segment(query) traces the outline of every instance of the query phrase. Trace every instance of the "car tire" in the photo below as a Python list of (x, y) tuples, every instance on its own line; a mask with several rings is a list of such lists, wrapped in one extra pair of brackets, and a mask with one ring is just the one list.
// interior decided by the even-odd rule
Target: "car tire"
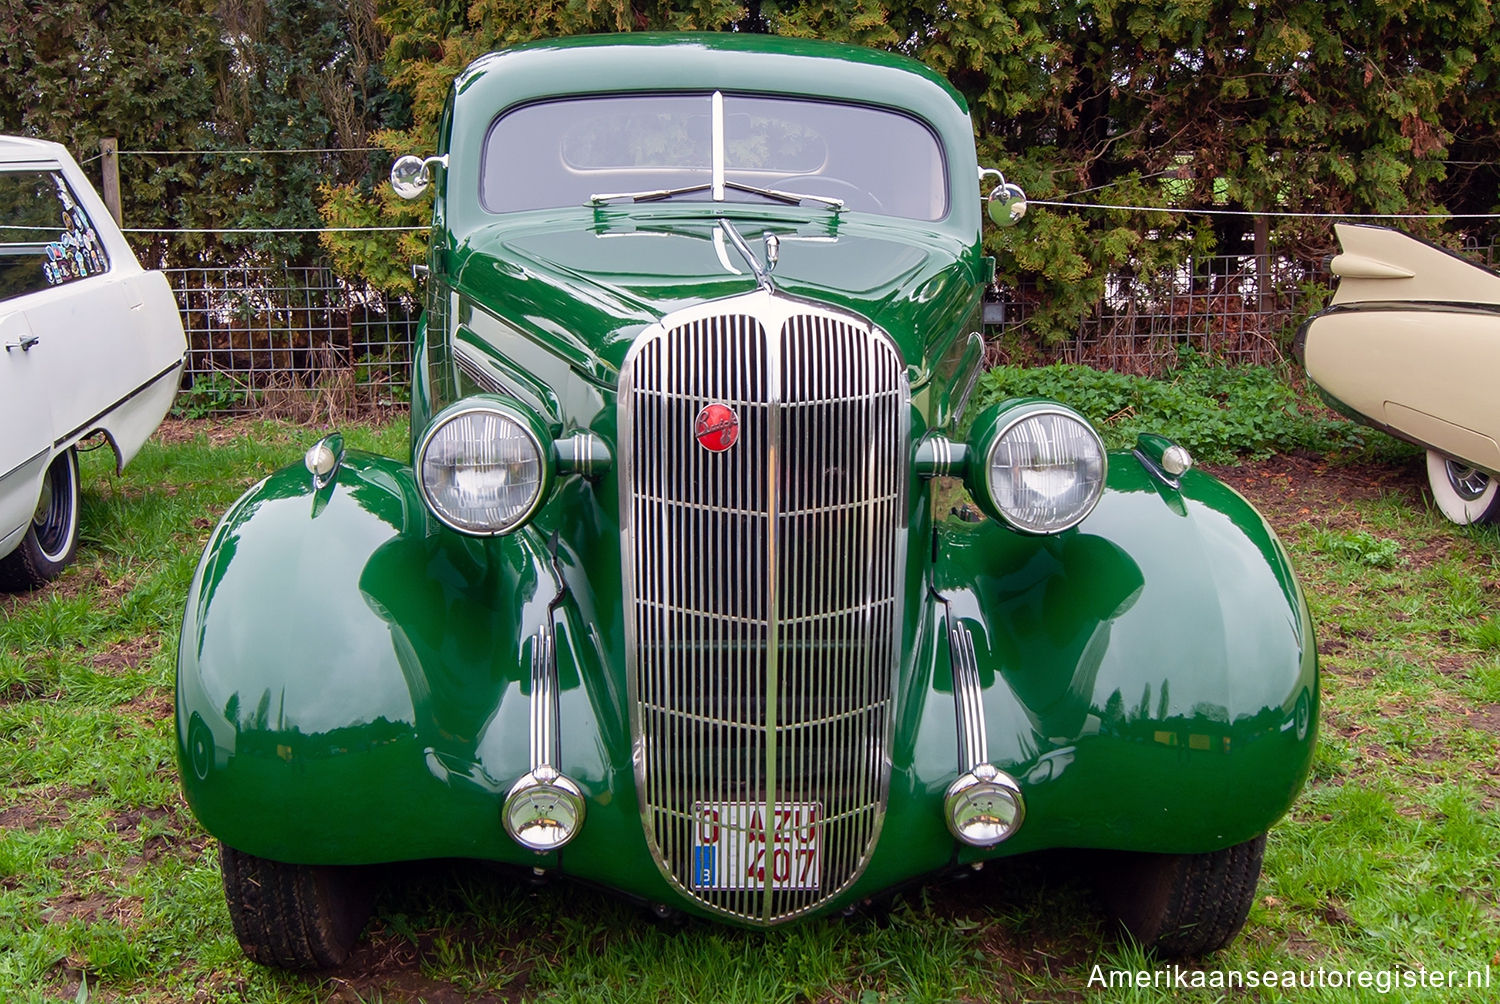
[(1430, 488), (1435, 502), (1445, 517), (1455, 524), (1464, 525), (1496, 522), (1500, 517), (1500, 479), (1438, 451), (1427, 450), (1427, 471)]
[(37, 507), (31, 523), (18, 547), (0, 560), (0, 591), (23, 591), (35, 589), (57, 578), (73, 559), (77, 545), (80, 489), (77, 453), (71, 447), (53, 460), (44, 477)]
[(370, 916), (372, 896), (363, 868), (297, 865), (269, 860), (242, 852), (220, 843), (223, 884), (234, 931), (245, 955), (260, 964), (288, 969), (328, 969), (343, 963)]
[(1244, 843), (1213, 852), (1194, 854), (1119, 853), (1109, 856), (1100, 869), (1100, 891), (1115, 917), (1143, 947), (1165, 957), (1197, 956), (1225, 947), (1240, 932), (1254, 899), (1266, 842), (1264, 833)]

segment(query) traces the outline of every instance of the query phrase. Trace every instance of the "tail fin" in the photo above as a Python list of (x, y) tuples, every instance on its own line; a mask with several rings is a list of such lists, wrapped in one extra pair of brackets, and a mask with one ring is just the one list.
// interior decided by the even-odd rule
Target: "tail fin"
[(1331, 303), (1414, 301), (1447, 303), (1476, 302), (1500, 305), (1500, 275), (1443, 249), (1390, 228), (1363, 225), (1337, 224), (1335, 228), (1342, 250), (1331, 262), (1332, 271), (1341, 278)]

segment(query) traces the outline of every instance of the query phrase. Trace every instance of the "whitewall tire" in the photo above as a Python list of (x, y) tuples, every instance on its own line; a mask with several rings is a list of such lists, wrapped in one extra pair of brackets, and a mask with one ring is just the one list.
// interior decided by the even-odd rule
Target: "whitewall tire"
[(14, 551), (0, 559), (0, 591), (22, 591), (34, 589), (58, 577), (74, 557), (77, 545), (80, 490), (78, 464), (75, 451), (70, 448), (54, 458), (46, 473), (34, 516), (21, 543)]
[(1493, 522), (1500, 517), (1500, 480), (1488, 473), (1434, 450), (1428, 450), (1427, 455), (1427, 471), (1430, 488), (1436, 505), (1446, 518), (1459, 525)]

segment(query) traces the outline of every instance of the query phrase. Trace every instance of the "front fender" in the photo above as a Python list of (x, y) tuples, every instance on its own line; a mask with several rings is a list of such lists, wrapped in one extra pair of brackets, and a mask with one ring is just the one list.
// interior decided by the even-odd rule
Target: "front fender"
[(968, 631), (978, 665), (988, 760), (1019, 780), (1027, 802), (1027, 822), (1003, 848), (1004, 854), (1056, 845), (1186, 853), (1220, 849), (1262, 833), (1285, 812), (1306, 778), (1315, 742), (1319, 682), (1311, 621), (1285, 552), (1268, 525), (1240, 495), (1208, 475), (1189, 471), (1177, 489), (1147, 471), (1134, 454), (1112, 455), (1108, 489), (1094, 513), (1076, 529), (1054, 537), (1026, 537), (991, 522), (941, 525), (934, 585), (951, 632)]
[(420, 502), (408, 465), (351, 450), (332, 484), (316, 491), (301, 464), (282, 471), (248, 491), (223, 518), (208, 545), (192, 585), (184, 620), (177, 675), (179, 760), (187, 801), (208, 831), (241, 851), (278, 860), (314, 864), (460, 855), (543, 863), (508, 840), (499, 824), (499, 801), (527, 764), (530, 647), (559, 590), (537, 540), (526, 533), (483, 541), (441, 531)]

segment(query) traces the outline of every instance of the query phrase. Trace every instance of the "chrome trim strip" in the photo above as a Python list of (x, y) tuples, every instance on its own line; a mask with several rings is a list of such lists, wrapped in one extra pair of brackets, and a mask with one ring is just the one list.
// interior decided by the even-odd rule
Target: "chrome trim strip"
[(711, 128), (712, 132), (711, 165), (711, 200), (722, 203), (725, 199), (725, 134), (724, 101), (722, 92), (715, 90), (712, 95), (711, 104)]
[(51, 453), (53, 448), (44, 446), (40, 451), (23, 461), (11, 470), (0, 475), (0, 485), (8, 479), (25, 472), (30, 468), (34, 468), (39, 462), (47, 460)]
[[(779, 784), (778, 758), (782, 737), (778, 734), (782, 699), (781, 661), (782, 627), (780, 623), (782, 562), (778, 544), (781, 538), (779, 523), (783, 504), (780, 476), (781, 470), (782, 419), (780, 407), (783, 401), (781, 332), (767, 332), (765, 373), (767, 437), (765, 456), (765, 483), (766, 499), (764, 579), (766, 604), (763, 709), (764, 779), (762, 787), (766, 821), (775, 820), (778, 802)], [(767, 925), (775, 921), (773, 880), (765, 883), (766, 894), (761, 896), (761, 921)], [(735, 237), (736, 246), (745, 244), (731, 225), (721, 219), (720, 224)], [(762, 272), (757, 268), (757, 280), (761, 279)], [(824, 833), (829, 829), (825, 820)]]
[(500, 394), (520, 400), (520, 395), (491, 371), (482, 365), (478, 358), (461, 343), (455, 343), (453, 351), (454, 362), (461, 372), (479, 386), (481, 390), (489, 393)]
[(983, 711), (982, 690), (972, 632), (962, 621), (951, 621), (949, 635), (959, 748), (959, 771), (971, 771), (977, 766), (988, 762), (987, 734)]
[(967, 377), (963, 380), (962, 388), (956, 400), (950, 399), (950, 413), (949, 428), (956, 428), (966, 408), (983, 370), (984, 349), (982, 333), (976, 331), (970, 333), (964, 352), (964, 357), (972, 353), (975, 357)]
[(534, 773), (544, 767), (555, 767), (559, 759), (559, 751), (557, 722), (559, 713), (556, 674), (555, 649), (553, 637), (554, 629), (550, 621), (543, 625), (532, 639), (531, 654), (531, 683), (529, 740), (530, 770)]
[(54, 441), (53, 449), (60, 449), (75, 441), (114, 411), (148, 390), (167, 377), (175, 373), (180, 374), (188, 356), (184, 353), (179, 359), (109, 406), (70, 432)]

